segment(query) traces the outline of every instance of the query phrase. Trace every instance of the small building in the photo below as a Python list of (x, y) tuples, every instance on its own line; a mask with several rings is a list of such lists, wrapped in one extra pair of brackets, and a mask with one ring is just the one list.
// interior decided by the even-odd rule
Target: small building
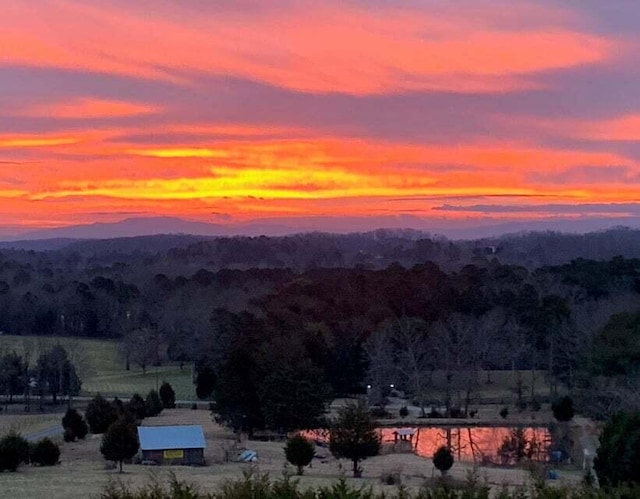
[(141, 459), (142, 463), (147, 464), (188, 465), (201, 465), (205, 464), (204, 453), (206, 443), (202, 426), (198, 425), (182, 425), (178, 426), (138, 426), (138, 433), (140, 445)]
[(394, 442), (396, 443), (400, 441), (404, 442), (405, 441), (411, 442), (415, 433), (415, 430), (411, 428), (401, 428), (393, 432), (394, 438)]

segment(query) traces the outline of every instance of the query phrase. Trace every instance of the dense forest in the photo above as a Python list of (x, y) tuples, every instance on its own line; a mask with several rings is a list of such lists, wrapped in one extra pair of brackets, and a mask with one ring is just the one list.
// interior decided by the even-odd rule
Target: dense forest
[[(481, 370), (546, 370), (549, 398), (563, 386), (587, 401), (582, 410), (602, 418), (619, 409), (640, 409), (640, 397), (635, 388), (640, 357), (640, 259), (640, 233), (624, 229), (581, 236), (532, 233), (492, 240), (454, 242), (409, 231), (381, 231), (346, 236), (313, 234), (276, 238), (202, 238), (175, 236), (72, 242), (52, 250), (4, 249), (0, 252), (0, 331), (11, 334), (111, 338), (120, 342), (124, 362), (144, 367), (167, 361), (196, 363), (201, 395), (206, 398), (215, 385), (221, 415), (232, 423), (260, 427), (296, 427), (284, 412), (267, 413), (259, 401), (276, 399), (287, 380), (309, 379), (306, 390), (319, 396), (312, 404), (320, 404), (330, 394), (362, 392), (367, 385), (380, 389), (389, 371), (422, 408), (435, 397), (450, 410), (467, 414)], [(532, 391), (518, 394), (520, 403), (540, 403)]]
[(0, 249), (16, 257), (12, 250), (46, 252), (50, 261), (59, 265), (87, 267), (119, 263), (143, 263), (148, 267), (156, 265), (158, 272), (177, 272), (188, 273), (194, 269), (249, 268), (258, 267), (306, 269), (314, 267), (349, 267), (361, 265), (371, 268), (384, 268), (395, 261), (406, 267), (430, 260), (446, 270), (456, 270), (473, 261), (496, 257), (500, 262), (523, 266), (531, 269), (546, 265), (559, 265), (578, 258), (604, 260), (619, 256), (630, 258), (640, 258), (640, 231), (620, 227), (604, 231), (581, 234), (572, 234), (553, 232), (526, 232), (473, 240), (450, 240), (440, 236), (413, 230), (391, 230), (381, 229), (374, 232), (342, 235), (321, 233), (311, 233), (279, 237), (212, 237), (188, 235), (164, 235), (90, 240), (54, 239), (0, 242)]

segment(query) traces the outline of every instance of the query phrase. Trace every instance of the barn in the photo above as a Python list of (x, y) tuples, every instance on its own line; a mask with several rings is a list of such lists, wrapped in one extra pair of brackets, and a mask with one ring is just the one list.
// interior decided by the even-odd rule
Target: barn
[(206, 443), (202, 426), (198, 425), (180, 425), (178, 426), (138, 426), (138, 433), (140, 445), (141, 459), (142, 463), (149, 464), (188, 465), (204, 465), (204, 451)]

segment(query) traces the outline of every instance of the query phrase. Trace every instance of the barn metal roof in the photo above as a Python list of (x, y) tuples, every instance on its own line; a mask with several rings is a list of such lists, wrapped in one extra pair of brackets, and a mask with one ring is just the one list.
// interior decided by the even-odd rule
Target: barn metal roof
[(181, 425), (179, 426), (142, 426), (138, 427), (138, 433), (141, 450), (189, 449), (196, 448), (206, 448), (206, 443), (202, 427), (199, 425)]

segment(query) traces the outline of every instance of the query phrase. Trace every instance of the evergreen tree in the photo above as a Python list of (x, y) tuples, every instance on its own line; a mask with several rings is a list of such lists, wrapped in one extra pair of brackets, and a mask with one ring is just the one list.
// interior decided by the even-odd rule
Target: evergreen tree
[(151, 389), (148, 394), (145, 402), (146, 408), (146, 412), (149, 417), (154, 417), (160, 414), (163, 409), (163, 405), (157, 391)]
[(147, 415), (147, 410), (145, 401), (140, 395), (136, 393), (131, 398), (129, 402), (129, 409), (137, 421), (138, 420), (143, 420)]
[(196, 379), (196, 394), (198, 399), (202, 400), (210, 398), (216, 386), (216, 377), (214, 372), (211, 368), (207, 367), (202, 367), (198, 372)]
[[(266, 428), (284, 433), (304, 429), (308, 429), (326, 426), (324, 419), (325, 408), (331, 387), (325, 382), (322, 370), (314, 364), (301, 344), (285, 337), (272, 340), (262, 348), (258, 360), (262, 375), (257, 379), (256, 392)], [(293, 412), (290, 407), (296, 407)]]
[(98, 394), (88, 404), (85, 414), (87, 422), (92, 433), (97, 434), (106, 432), (109, 427), (117, 418), (116, 412), (113, 406), (108, 401)]
[[(219, 421), (226, 423), (235, 430), (251, 432), (255, 429), (265, 428), (285, 433), (297, 430), (326, 426), (324, 419), (325, 408), (329, 395), (330, 386), (324, 381), (324, 373), (314, 362), (309, 352), (301, 340), (293, 335), (282, 333), (260, 344), (243, 339), (234, 345), (225, 362), (221, 364), (218, 374), (215, 393), (215, 409)], [(291, 407), (297, 408), (292, 412)]]
[(40, 465), (41, 466), (52, 466), (58, 463), (60, 455), (60, 449), (55, 443), (48, 438), (44, 438), (30, 447), (30, 459), (31, 463)]
[(122, 461), (132, 458), (137, 452), (139, 448), (139, 442), (136, 426), (123, 420), (118, 420), (111, 425), (103, 436), (100, 448), (100, 451), (107, 460), (119, 463), (119, 469), (122, 474)]
[(4, 394), (9, 396), (9, 402), (13, 402), (13, 396), (24, 392), (24, 384), (25, 366), (22, 357), (15, 352), (10, 352), (0, 358), (0, 393)]
[(88, 432), (88, 427), (83, 417), (78, 413), (76, 409), (69, 408), (62, 420), (62, 425), (65, 431), (71, 439), (66, 441), (73, 441), (76, 439), (84, 439)]
[(632, 413), (628, 414), (619, 414), (613, 417), (605, 426), (600, 436), (600, 442), (594, 462), (594, 467), (601, 485), (606, 487), (611, 486), (617, 486), (625, 483), (634, 484), (640, 484), (640, 413)]
[(29, 444), (22, 436), (16, 433), (10, 433), (2, 438), (0, 441), (0, 471), (6, 470), (15, 472), (21, 463), (28, 463), (29, 459)]
[(64, 430), (63, 434), (63, 438), (64, 442), (74, 442), (76, 439), (75, 435), (71, 429), (68, 428)]
[(446, 475), (447, 471), (452, 467), (454, 462), (454, 458), (453, 454), (450, 449), (446, 446), (441, 446), (435, 451), (433, 458), (433, 463), (436, 468), (440, 471), (443, 476)]
[(175, 408), (175, 402), (176, 396), (171, 384), (165, 381), (160, 387), (159, 391), (159, 395), (162, 402), (163, 407), (167, 409), (171, 408)]
[(285, 449), (285, 455), (288, 462), (297, 467), (297, 475), (303, 475), (303, 467), (311, 463), (315, 453), (315, 447), (313, 443), (300, 434), (296, 434), (288, 439)]
[(75, 368), (69, 359), (66, 350), (60, 345), (55, 345), (51, 350), (43, 354), (38, 358), (36, 366), (36, 373), (41, 394), (48, 393), (53, 396), (53, 403), (56, 404), (58, 395), (78, 395), (81, 387), (81, 382), (76, 372)]
[(117, 419), (126, 421), (129, 423), (135, 423), (136, 419), (134, 415), (128, 402), (124, 403), (122, 400), (117, 397), (116, 396), (111, 403), (115, 412)]
[(330, 430), (330, 451), (336, 458), (346, 458), (351, 460), (353, 464), (353, 477), (360, 477), (363, 471), (359, 466), (360, 461), (378, 454), (380, 449), (380, 436), (376, 428), (376, 423), (363, 403), (346, 405), (338, 410), (338, 418)]
[(238, 348), (230, 354), (228, 359), (221, 368), (216, 382), (215, 405), (218, 420), (230, 426), (235, 431), (243, 431), (251, 434), (254, 429), (264, 429), (264, 416), (257, 392), (258, 378), (258, 366), (251, 353), (244, 348)]

